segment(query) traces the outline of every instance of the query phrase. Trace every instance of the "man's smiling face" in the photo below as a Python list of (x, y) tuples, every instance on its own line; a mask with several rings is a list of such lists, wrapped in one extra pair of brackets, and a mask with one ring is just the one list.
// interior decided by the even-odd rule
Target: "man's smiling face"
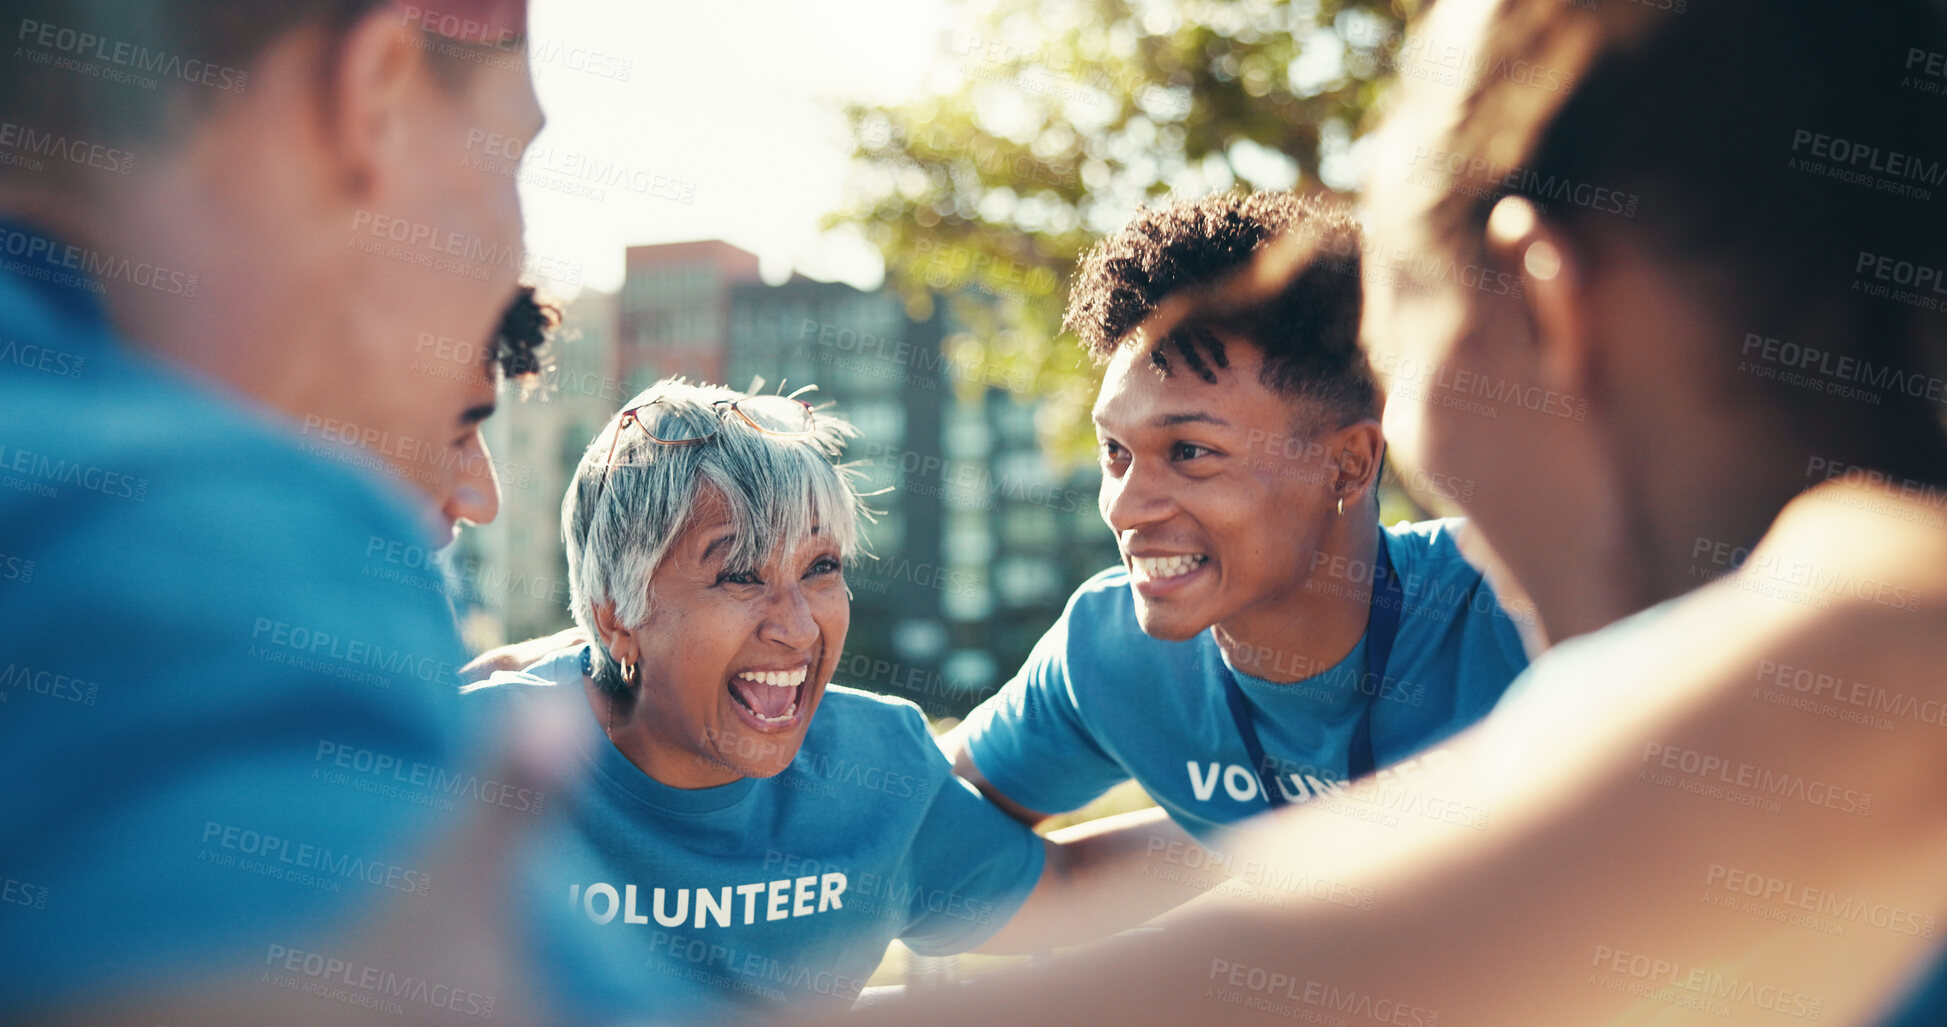
[(1125, 344), (1111, 359), (1093, 412), (1103, 476), (1099, 505), (1131, 574), (1139, 626), (1152, 637), (1179, 641), (1259, 608), (1275, 608), (1303, 590), (1339, 503), (1326, 426), (1307, 431), (1320, 420), (1314, 403), (1282, 397), (1259, 380), (1264, 357), (1257, 347), (1239, 339), (1225, 339), (1229, 367), (1216, 370), (1216, 383), (1206, 382), (1177, 363), (1167, 377), (1158, 375), (1145, 345)]

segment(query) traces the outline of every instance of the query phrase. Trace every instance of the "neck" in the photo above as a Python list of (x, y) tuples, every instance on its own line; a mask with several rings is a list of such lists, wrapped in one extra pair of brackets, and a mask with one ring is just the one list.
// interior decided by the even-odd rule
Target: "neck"
[(706, 759), (698, 754), (670, 744), (651, 729), (634, 692), (619, 696), (605, 692), (584, 674), (583, 685), (591, 710), (607, 735), (609, 743), (643, 774), (668, 787), (694, 790), (729, 784), (744, 777), (739, 772)]
[(1296, 682), (1325, 671), (1345, 658), (1364, 635), (1369, 614), (1374, 561), (1381, 531), (1369, 499), (1362, 499), (1357, 507), (1334, 519), (1311, 567), (1297, 577), (1290, 589), (1254, 605), (1213, 627), (1213, 635), (1232, 666), (1243, 673), (1277, 683)]
[(1785, 506), (1822, 476), (1807, 473), (1814, 457), (1839, 466), (1856, 463), (1876, 469), (1886, 454), (1914, 446), (1909, 434), (1862, 421), (1839, 423), (1802, 417), (1792, 421), (1726, 417), (1675, 432), (1660, 453), (1638, 441), (1634, 460), (1614, 453), (1609, 466), (1623, 469), (1610, 486), (1610, 512), (1589, 509), (1574, 521), (1582, 534), (1576, 539), (1557, 539), (1548, 558), (1531, 560), (1520, 576), (1551, 642), (1594, 631), (1658, 603), (1680, 596), (1731, 570), (1768, 531)]

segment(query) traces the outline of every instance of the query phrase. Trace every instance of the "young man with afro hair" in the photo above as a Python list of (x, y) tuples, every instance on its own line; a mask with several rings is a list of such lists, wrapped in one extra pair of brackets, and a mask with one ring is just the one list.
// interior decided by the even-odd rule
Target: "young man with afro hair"
[[(1209, 196), (1146, 210), (1082, 257), (1064, 322), (1106, 372), (1093, 412), (1103, 476), (1099, 506), (1123, 560), (1082, 585), (1015, 677), (942, 740), (963, 776), (1027, 823), (1077, 809), (1126, 779), (1136, 779), (1176, 823), (1197, 837), (1278, 805), (1373, 797), (1389, 816), (1485, 817), (1483, 812), (1386, 801), (1411, 774), (1381, 769), (1408, 759), (1438, 760), (1428, 749), (1486, 714), (1527, 661), (1519, 633), (1480, 572), (1460, 556), (1457, 520), (1380, 526), (1376, 493), (1382, 459), (1379, 394), (1356, 342), (1361, 304), (1359, 228), (1346, 211), (1326, 201), (1283, 193)], [(1268, 288), (1247, 288), (1254, 261), (1269, 250), (1297, 264)], [(1376, 788), (1347, 786), (1378, 769)]]

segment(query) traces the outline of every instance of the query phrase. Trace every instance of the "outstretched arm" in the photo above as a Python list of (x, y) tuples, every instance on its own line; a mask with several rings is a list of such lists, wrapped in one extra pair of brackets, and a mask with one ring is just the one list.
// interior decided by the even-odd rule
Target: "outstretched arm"
[(588, 643), (588, 635), (577, 626), (572, 626), (551, 635), (508, 644), (484, 651), (459, 669), (459, 677), (462, 683), (470, 683), (486, 679), (495, 672), (520, 670), (561, 649)]
[[(1189, 905), (1159, 934), (1122, 938), (1051, 963), (995, 975), (967, 988), (863, 1011), (847, 1023), (1284, 1022), (1318, 1013), (1360, 1023), (1467, 1024), (1625, 1022), (1856, 1022), (1871, 1017), (1939, 947), (1936, 918), (1947, 916), (1947, 804), (1936, 783), (1947, 777), (1947, 749), (1916, 720), (1883, 732), (1764, 699), (1760, 676), (1766, 666), (1818, 667), (1847, 681), (1900, 682), (1929, 702), (1947, 701), (1937, 673), (1942, 657), (1914, 644), (1943, 619), (1788, 608), (1772, 597), (1717, 587), (1618, 645), (1609, 639), (1550, 666), (1555, 684), (1454, 740), (1450, 760), (1397, 810), (1376, 803), (1367, 818), (1306, 806), (1264, 818), (1239, 840), (1232, 862), (1252, 861), (1283, 905), (1212, 894)], [(1484, 830), (1429, 815), (1436, 800), (1490, 811)]]
[(1049, 818), (1050, 814), (1033, 810), (1016, 802), (998, 789), (980, 771), (973, 760), (967, 741), (968, 724), (964, 721), (936, 738), (957, 776), (971, 784), (991, 802), (1014, 818), (1030, 827), (1037, 827)]
[(1226, 880), (1225, 863), (1173, 822), (1161, 808), (1150, 807), (1056, 830), (1047, 836), (1047, 863), (1034, 892), (1003, 928), (976, 951), (990, 953), (1031, 953), (1095, 940), (1142, 923), (1192, 899)]

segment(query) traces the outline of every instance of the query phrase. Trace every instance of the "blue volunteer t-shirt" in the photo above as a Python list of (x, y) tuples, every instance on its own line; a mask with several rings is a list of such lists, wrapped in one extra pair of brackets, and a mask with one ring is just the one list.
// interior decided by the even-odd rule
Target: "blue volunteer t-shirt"
[[(466, 813), (377, 793), (341, 756), (468, 775), (474, 760), (453, 673), (464, 654), (438, 580), (385, 558), (389, 546), (413, 547), (422, 531), (403, 494), (375, 475), (312, 455), (289, 422), (126, 346), (102, 317), (98, 285), (72, 272), (91, 258), (25, 227), (0, 222), (0, 781), (0, 953), (0, 1020), (62, 1002), (101, 1001), (227, 969), (259, 971), (280, 952), (334, 952), (358, 917), (405, 893), (438, 887), (421, 860), (427, 843)], [(156, 288), (183, 287), (179, 279), (156, 277)]]
[[(1431, 521), (1382, 531), (1403, 591), (1403, 610), (1383, 681), (1367, 674), (1365, 638), (1340, 662), (1294, 683), (1274, 683), (1234, 671), (1209, 630), (1181, 643), (1154, 639), (1139, 629), (1127, 571), (1116, 567), (1086, 581), (1013, 679), (966, 718), (967, 745), (979, 771), (1008, 798), (1038, 812), (1059, 813), (1076, 809), (1132, 777), (1183, 827), (1198, 837), (1269, 808), (1226, 700), (1223, 678), (1235, 676), (1286, 798), (1299, 805), (1343, 790), (1354, 730), (1369, 703), (1374, 760), (1381, 768), (1425, 750), (1484, 716), (1528, 661), (1514, 624), (1481, 574), (1456, 549), (1454, 521)], [(1485, 815), (1408, 790), (1397, 798), (1395, 814), (1461, 821)]]
[(953, 774), (916, 705), (835, 685), (826, 689), (796, 759), (775, 777), (692, 790), (667, 787), (642, 772), (610, 743), (585, 702), (579, 650), (570, 648), (519, 672), (501, 672), (467, 694), (515, 710), (534, 702), (579, 705), (587, 766), (545, 828), (536, 832), (523, 861), (524, 897), (553, 995), (574, 1022), (713, 1022), (789, 1004), (848, 1004), (856, 999), (893, 938), (929, 956), (964, 951), (984, 942), (1010, 918), (1037, 884), (1044, 864), (1044, 843)]

